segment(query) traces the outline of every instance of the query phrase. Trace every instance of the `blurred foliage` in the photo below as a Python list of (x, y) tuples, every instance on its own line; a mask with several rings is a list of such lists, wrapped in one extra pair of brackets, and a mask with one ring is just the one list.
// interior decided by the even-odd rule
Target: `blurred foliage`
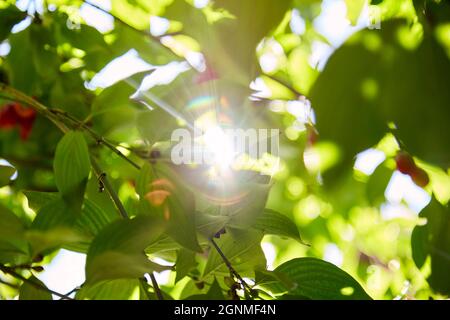
[[(71, 294), (77, 299), (222, 299), (438, 299), (450, 296), (450, 213), (447, 206), (450, 198), (450, 108), (450, 4), (442, 0), (321, 1), (229, 0), (202, 1), (184, 0), (111, 0), (110, 7), (80, 0), (17, 1), (1, 0), (0, 11), (0, 299), (52, 299), (39, 275), (61, 248), (86, 254), (85, 282)], [(215, 167), (176, 165), (170, 162), (170, 134), (175, 128), (211, 124), (243, 128), (280, 128), (279, 158), (270, 157), (261, 164), (232, 170), (232, 179), (217, 176)], [(123, 79), (112, 79), (107, 69), (129, 53), (140, 58), (141, 68), (122, 64)], [(87, 8), (113, 19), (111, 30), (95, 29), (82, 12)], [(341, 44), (323, 28), (323, 24), (338, 28), (341, 18), (349, 35)], [(169, 272), (169, 281), (156, 286), (153, 272)], [(273, 161), (281, 163), (276, 173), (270, 170)], [(325, 11), (335, 9), (333, 20)]]

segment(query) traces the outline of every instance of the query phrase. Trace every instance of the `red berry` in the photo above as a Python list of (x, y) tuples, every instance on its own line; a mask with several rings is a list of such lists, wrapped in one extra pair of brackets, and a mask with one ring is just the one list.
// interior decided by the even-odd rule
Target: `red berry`
[(15, 127), (19, 120), (19, 117), (14, 107), (14, 104), (10, 103), (10, 104), (3, 105), (5, 106), (0, 110), (0, 128), (5, 129), (9, 129)]
[(429, 181), (429, 177), (425, 170), (421, 169), (422, 168), (418, 168), (410, 174), (411, 177), (415, 184), (422, 188), (428, 185)]
[(413, 172), (417, 170), (417, 168), (413, 159), (407, 152), (403, 151), (399, 151), (396, 156), (395, 159), (397, 167), (397, 168), (401, 173), (410, 175)]
[(20, 136), (22, 140), (28, 139), (30, 133), (34, 123), (36, 117), (36, 113), (33, 109), (25, 107), (18, 103), (14, 102), (5, 105), (0, 111), (0, 129), (10, 129), (16, 127), (20, 127)]

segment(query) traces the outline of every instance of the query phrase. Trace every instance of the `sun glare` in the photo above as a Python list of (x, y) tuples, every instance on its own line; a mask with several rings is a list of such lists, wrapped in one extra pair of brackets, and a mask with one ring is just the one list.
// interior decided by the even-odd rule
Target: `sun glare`
[(221, 174), (225, 174), (230, 168), (234, 160), (235, 152), (232, 141), (222, 128), (218, 126), (214, 126), (207, 130), (203, 136), (203, 140), (205, 144), (206, 152), (210, 154), (215, 165), (219, 170)]

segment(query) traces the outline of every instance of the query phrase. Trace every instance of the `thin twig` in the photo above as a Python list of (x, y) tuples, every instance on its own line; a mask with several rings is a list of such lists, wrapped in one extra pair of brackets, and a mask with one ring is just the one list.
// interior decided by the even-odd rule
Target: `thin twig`
[[(173, 50), (168, 47), (164, 45), (160, 42), (161, 37), (152, 35), (150, 32), (136, 28), (129, 24), (125, 21), (119, 17), (99, 6), (86, 0), (83, 0), (83, 3), (92, 7), (112, 17), (113, 19), (121, 24), (126, 27), (142, 35), (147, 37), (152, 40), (158, 43), (163, 48), (167, 50), (172, 54), (176, 56), (178, 56)], [(167, 36), (179, 34), (179, 32), (175, 32), (177, 33), (171, 33), (165, 34), (162, 36)]]
[[(0, 93), (4, 94), (8, 97), (12, 97), (14, 101), (18, 100), (29, 106), (49, 119), (64, 133), (68, 132), (69, 129), (59, 115), (62, 112), (55, 112), (54, 109), (50, 109), (32, 98), (21, 92), (5, 84), (0, 82)], [(91, 165), (99, 179), (107, 191), (122, 217), (126, 219), (130, 219), (123, 205), (106, 176), (99, 166), (95, 158), (91, 156)], [(121, 155), (137, 168), (141, 168), (136, 164), (135, 164), (112, 145), (81, 122), (82, 128), (88, 131), (91, 135), (95, 137), (108, 147), (113, 149), (116, 153)], [(6, 273), (7, 269), (9, 274), (14, 276), (23, 281), (30, 281), (7, 267), (0, 266), (2, 271)], [(46, 290), (62, 298), (73, 300), (73, 299), (62, 294), (53, 291), (47, 288), (31, 282), (34, 285), (44, 290)], [(162, 294), (152, 273), (151, 276), (152, 281), (157, 297), (161, 298)], [(65, 113), (63, 113), (67, 119), (79, 122), (79, 121)]]
[[(122, 218), (129, 219), (129, 217), (123, 205), (106, 176), (99, 166), (96, 160), (91, 156), (91, 164), (98, 178), (110, 196), (113, 202), (116, 206)], [(155, 293), (159, 300), (163, 300), (163, 296), (155, 277), (154, 277), (153, 273), (149, 273)]]
[(81, 286), (78, 286), (76, 287), (64, 295), (69, 296), (73, 293), (80, 290), (81, 288)]
[(251, 287), (247, 284), (239, 274), (234, 268), (231, 263), (220, 248), (213, 239), (210, 239), (210, 241), (213, 245), (216, 250), (219, 254), (227, 267), (232, 275), (233, 275), (238, 279), (242, 286), (245, 292), (247, 288), (249, 296), (250, 296), (251, 291)]
[[(89, 133), (92, 138), (98, 143), (104, 145), (133, 166), (134, 167), (139, 170), (140, 166), (125, 155), (112, 144), (103, 137), (94, 131), (84, 123), (62, 110), (49, 108), (19, 91), (3, 83), (0, 83), (0, 92), (4, 93), (4, 96), (21, 103), (27, 105), (43, 115), (53, 122), (62, 132), (66, 133), (69, 129), (64, 122), (64, 120), (69, 120)], [(61, 119), (62, 116), (66, 119)]]
[(152, 283), (152, 285), (155, 291), (156, 297), (157, 295), (158, 300), (164, 300), (162, 293), (159, 287), (156, 279), (153, 273), (149, 273), (150, 278)]
[(129, 219), (129, 217), (123, 205), (118, 196), (114, 190), (109, 180), (99, 166), (97, 162), (94, 157), (91, 157), (91, 164), (99, 180), (103, 185), (108, 193), (111, 199), (117, 208), (122, 218)]
[(12, 100), (21, 102), (27, 105), (32, 108), (37, 112), (45, 116), (57, 126), (61, 131), (65, 133), (69, 131), (69, 129), (65, 124), (61, 123), (58, 119), (47, 107), (30, 97), (20, 91), (5, 84), (0, 82), (0, 92), (4, 94), (8, 97), (12, 97)]
[(276, 82), (277, 82), (282, 85), (288, 89), (293, 93), (299, 98), (301, 97), (305, 97), (306, 99), (306, 96), (297, 90), (291, 85), (285, 81), (274, 76), (266, 74), (263, 75)]
[(88, 132), (97, 143), (104, 145), (133, 166), (134, 167), (139, 170), (140, 166), (128, 157), (122, 153), (119, 149), (103, 137), (98, 134), (83, 122), (75, 118), (66, 112), (62, 110), (54, 109), (50, 109), (51, 112), (64, 117), (69, 120), (73, 122), (78, 126)]
[(5, 281), (1, 279), (0, 280), (0, 284), (3, 284), (8, 286), (14, 289), (19, 289), (20, 287), (16, 285)]
[(0, 264), (0, 271), (1, 271), (14, 277), (22, 281), (30, 284), (40, 290), (48, 292), (66, 300), (75, 300), (63, 294), (59, 293), (44, 286), (38, 283), (34, 282), (14, 271), (13, 269)]

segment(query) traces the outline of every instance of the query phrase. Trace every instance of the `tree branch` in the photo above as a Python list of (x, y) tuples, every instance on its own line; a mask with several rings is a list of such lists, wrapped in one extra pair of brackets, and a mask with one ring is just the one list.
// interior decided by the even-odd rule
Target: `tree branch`
[[(81, 287), (83, 284), (80, 286), (78, 286), (73, 289), (64, 295), (66, 296), (70, 296), (71, 294), (76, 292), (80, 290), (81, 288)], [(62, 297), (61, 300), (63, 300)]]
[(70, 130), (64, 120), (70, 121), (86, 131), (98, 143), (104, 145), (133, 166), (134, 167), (139, 170), (140, 166), (135, 162), (126, 156), (112, 144), (103, 137), (95, 132), (88, 126), (79, 120), (62, 110), (49, 108), (30, 97), (19, 91), (3, 83), (0, 83), (0, 92), (10, 99), (27, 105), (32, 108), (37, 112), (48, 118), (51, 121), (64, 133), (68, 132)]
[(153, 273), (149, 273), (150, 278), (152, 283), (152, 285), (155, 291), (156, 297), (157, 295), (158, 300), (164, 300), (162, 293), (159, 287), (156, 279)]
[(123, 205), (106, 176), (106, 174), (102, 171), (94, 157), (91, 156), (91, 165), (99, 180), (103, 185), (108, 193), (112, 201), (115, 205), (119, 212), (122, 218), (126, 219), (130, 219)]
[[(178, 56), (173, 50), (168, 47), (164, 45), (160, 42), (161, 37), (155, 36), (148, 32), (134, 27), (119, 17), (97, 5), (86, 0), (83, 0), (83, 3), (92, 7), (112, 17), (113, 19), (121, 24), (126, 27), (158, 43), (160, 46), (168, 51), (172, 54), (178, 57)], [(177, 34), (179, 33), (172, 33), (170, 34), (166, 34), (162, 36), (168, 36)]]
[(39, 113), (45, 116), (57, 126), (61, 131), (65, 133), (69, 131), (69, 129), (65, 124), (61, 123), (58, 119), (47, 107), (30, 97), (20, 91), (13, 88), (5, 84), (0, 82), (0, 92), (4, 94), (8, 97), (11, 97), (13, 101), (17, 101), (25, 104), (29, 106)]
[(0, 280), (0, 284), (3, 284), (10, 287), (14, 289), (19, 289), (20, 287), (16, 285), (5, 281), (1, 279)]
[(0, 264), (0, 271), (5, 272), (3, 273), (8, 274), (22, 281), (30, 284), (38, 289), (51, 293), (65, 300), (75, 300), (68, 296), (57, 292), (50, 289), (38, 283), (32, 281), (16, 272), (11, 268)]
[[(129, 219), (129, 216), (126, 211), (123, 205), (106, 176), (99, 166), (96, 160), (91, 156), (91, 164), (97, 176), (100, 181), (104, 186), (109, 195), (110, 195), (111, 199), (117, 208), (122, 218)], [(155, 293), (159, 300), (163, 300), (162, 293), (154, 276), (153, 273), (149, 273)]]
[[(29, 106), (50, 120), (64, 133), (68, 132), (70, 130), (66, 125), (61, 117), (62, 114), (65, 118), (74, 122), (93, 136), (95, 139), (114, 151), (118, 155), (125, 159), (136, 168), (140, 170), (140, 166), (135, 163), (121, 153), (118, 149), (92, 130), (82, 122), (74, 118), (65, 112), (56, 111), (47, 107), (23, 93), (3, 83), (0, 83), (0, 93), (4, 93), (7, 97), (11, 97), (13, 101), (18, 101)], [(123, 205), (106, 176), (101, 169), (95, 159), (91, 155), (91, 165), (100, 181), (107, 191), (118, 210), (122, 218), (129, 219), (129, 217)], [(33, 285), (43, 290), (46, 290), (64, 299), (74, 300), (73, 299), (65, 295), (53, 291), (30, 281), (13, 270), (7, 267), (0, 265), (0, 270), (13, 276), (23, 281), (29, 282)], [(150, 275), (157, 298), (162, 299), (162, 294), (152, 273)]]
[(61, 116), (74, 123), (79, 127), (83, 129), (88, 132), (97, 143), (104, 145), (133, 166), (134, 167), (139, 170), (140, 166), (122, 153), (117, 147), (98, 134), (83, 122), (75, 118), (65, 111), (57, 109), (50, 109), (51, 112), (57, 115)]
[(234, 275), (239, 281), (245, 293), (250, 297), (251, 297), (251, 292), (252, 288), (248, 285), (234, 268), (231, 263), (220, 248), (212, 238), (210, 240), (216, 250), (219, 254), (227, 267), (232, 275)]

